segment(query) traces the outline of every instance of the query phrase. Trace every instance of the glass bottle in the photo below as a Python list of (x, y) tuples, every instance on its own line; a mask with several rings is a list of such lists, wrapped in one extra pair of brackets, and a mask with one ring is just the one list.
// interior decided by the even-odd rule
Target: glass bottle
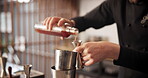
[(65, 26), (67, 27), (63, 26), (58, 27), (60, 26), (54, 26), (52, 29), (52, 30), (47, 29), (47, 27), (41, 24), (35, 24), (35, 26), (34, 27), (37, 32), (44, 34), (52, 35), (57, 36), (65, 37), (69, 37), (71, 35), (77, 35), (78, 33), (78, 29), (73, 27)]

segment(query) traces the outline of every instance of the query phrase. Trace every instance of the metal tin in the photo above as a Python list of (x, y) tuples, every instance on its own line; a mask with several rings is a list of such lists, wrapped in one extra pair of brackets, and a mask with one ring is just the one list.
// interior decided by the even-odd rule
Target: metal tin
[(75, 52), (64, 50), (56, 50), (55, 53), (55, 69), (58, 70), (66, 70), (75, 69), (76, 61), (77, 56), (77, 52)]
[(76, 70), (75, 69), (69, 70), (55, 70), (55, 66), (54, 66), (52, 67), (51, 68), (52, 74), (52, 78), (75, 78), (75, 74)]

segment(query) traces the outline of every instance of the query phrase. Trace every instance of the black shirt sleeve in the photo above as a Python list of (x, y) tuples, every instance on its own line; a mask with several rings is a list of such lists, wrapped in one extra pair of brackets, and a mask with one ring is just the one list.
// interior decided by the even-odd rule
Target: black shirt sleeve
[(84, 16), (80, 17), (72, 18), (75, 22), (75, 27), (79, 29), (80, 32), (85, 30), (91, 27), (96, 28), (97, 29), (102, 27), (106, 25), (109, 25), (114, 23), (114, 21), (111, 9), (111, 2), (109, 2), (113, 0), (108, 0), (106, 1), (105, 1), (100, 5), (94, 9), (90, 12), (88, 13)]
[(148, 52), (142, 52), (136, 51), (132, 49), (131, 49), (121, 46), (120, 53), (118, 60), (114, 60), (114, 64), (117, 65), (118, 65), (129, 68), (140, 71), (146, 73), (148, 73), (148, 63), (145, 61), (148, 60)]

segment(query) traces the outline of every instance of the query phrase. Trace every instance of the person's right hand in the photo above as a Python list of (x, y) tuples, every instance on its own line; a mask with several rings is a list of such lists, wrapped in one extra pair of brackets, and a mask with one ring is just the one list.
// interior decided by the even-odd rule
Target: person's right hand
[(52, 27), (55, 26), (65, 26), (65, 23), (68, 23), (68, 26), (74, 26), (75, 24), (76, 23), (72, 20), (66, 19), (67, 18), (55, 17), (47, 17), (43, 22), (42, 24), (47, 26), (47, 29), (52, 30)]
[(120, 50), (120, 45), (106, 41), (101, 41), (97, 42), (87, 42), (75, 48), (73, 51), (81, 53), (82, 57), (81, 57), (84, 62), (85, 60), (84, 65), (88, 66), (94, 64), (94, 63), (102, 61), (108, 58), (116, 60), (119, 58)]

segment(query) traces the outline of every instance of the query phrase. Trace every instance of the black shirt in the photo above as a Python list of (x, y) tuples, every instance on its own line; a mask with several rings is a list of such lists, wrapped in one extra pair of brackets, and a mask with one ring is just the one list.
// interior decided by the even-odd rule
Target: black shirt
[(143, 23), (140, 22), (142, 21), (144, 16), (147, 16), (148, 18), (148, 0), (143, 0), (143, 1), (136, 4), (133, 4), (131, 3), (127, 0), (106, 0), (108, 1), (104, 1), (101, 5), (97, 7), (93, 10), (85, 15), (85, 16), (73, 18), (73, 19), (76, 23), (76, 28), (80, 29), (79, 30), (79, 31), (83, 31), (91, 27), (98, 29), (104, 26), (109, 25), (115, 23), (117, 24), (118, 33), (120, 46), (121, 46), (119, 58), (118, 60), (114, 60), (114, 64), (122, 66), (136, 70), (143, 72), (148, 73), (148, 62), (147, 64), (148, 58), (148, 20), (147, 20)]

